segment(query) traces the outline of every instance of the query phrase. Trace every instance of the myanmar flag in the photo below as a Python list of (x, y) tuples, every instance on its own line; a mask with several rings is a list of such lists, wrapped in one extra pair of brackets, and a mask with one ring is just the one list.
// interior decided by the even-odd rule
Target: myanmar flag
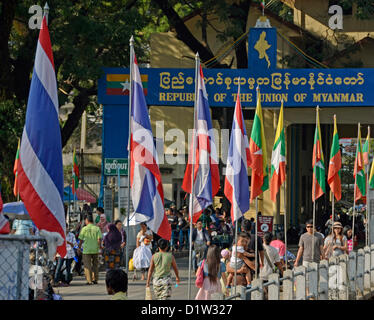
[(75, 194), (78, 187), (79, 179), (79, 169), (77, 160), (75, 151), (74, 149), (73, 158), (72, 176), (72, 193)]
[(314, 201), (324, 194), (326, 189), (325, 182), (325, 167), (322, 146), (321, 134), (319, 116), (319, 109), (317, 106), (316, 113), (316, 124), (314, 141), (313, 152), (312, 167), (313, 165), (313, 174), (312, 197), (312, 201)]
[(356, 156), (354, 168), (355, 188), (355, 193), (356, 195), (354, 200), (356, 201), (360, 199), (361, 197), (366, 195), (366, 176), (364, 170), (364, 162), (362, 148), (361, 139), (360, 124), (358, 124), (359, 128), (358, 129), (358, 136), (357, 141)]
[(272, 151), (271, 164), (271, 177), (270, 186), (271, 200), (276, 203), (276, 197), (281, 185), (282, 185), (286, 178), (286, 167), (285, 162), (286, 160), (285, 138), (283, 122), (283, 100), (282, 105), (280, 111), (277, 130), (276, 132), (274, 144)]
[(249, 147), (250, 151), (249, 160), (249, 165), (252, 169), (251, 184), (251, 193), (250, 200), (252, 201), (263, 192), (269, 188), (269, 180), (267, 162), (266, 142), (265, 139), (262, 111), (260, 100), (260, 93), (258, 88), (257, 99), (257, 105), (250, 138)]
[(15, 176), (15, 178), (13, 192), (14, 195), (17, 196), (19, 192), (18, 179), (18, 175), (19, 157), (20, 143), (20, 139), (18, 139), (18, 145), (15, 160), (14, 165), (13, 172)]
[(368, 134), (365, 142), (363, 148), (363, 161), (365, 166), (368, 165), (369, 165), (369, 161), (370, 147), (370, 125), (368, 128)]
[(341, 177), (340, 172), (342, 164), (341, 150), (340, 150), (338, 133), (337, 128), (336, 119), (336, 115), (334, 115), (334, 128), (333, 139), (331, 148), (328, 175), (328, 183), (337, 201), (341, 200)]

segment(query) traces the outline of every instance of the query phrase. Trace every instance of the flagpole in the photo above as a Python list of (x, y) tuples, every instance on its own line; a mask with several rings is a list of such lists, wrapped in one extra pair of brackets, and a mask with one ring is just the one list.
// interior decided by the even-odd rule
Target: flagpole
[(257, 279), (258, 265), (258, 231), (258, 197), (256, 197), (256, 217), (255, 237), (255, 279)]
[(193, 125), (192, 140), (192, 159), (191, 182), (191, 192), (189, 201), (190, 221), (190, 228), (189, 251), (189, 263), (188, 286), (188, 300), (191, 300), (191, 279), (192, 257), (192, 242), (193, 220), (193, 209), (194, 187), (194, 174), (195, 164), (196, 158), (195, 160), (196, 137), (195, 129), (196, 121), (196, 112), (198, 97), (198, 75), (200, 63), (199, 55), (197, 51), (195, 58), (195, 82), (194, 117)]
[(365, 227), (366, 232), (365, 233), (366, 237), (366, 241), (365, 243), (367, 247), (369, 244), (369, 229), (370, 223), (369, 225), (370, 213), (369, 215), (370, 209), (369, 189), (369, 168), (370, 160), (369, 162), (370, 154), (370, 126), (368, 126), (368, 162), (366, 165), (366, 229)]
[[(237, 253), (238, 255), (237, 247), (238, 229), (238, 219), (237, 212), (231, 211), (233, 212), (233, 216), (235, 223), (235, 244), (236, 248), (235, 253), (235, 262), (234, 281), (234, 293), (236, 296), (237, 288)], [(239, 76), (238, 87), (238, 95), (237, 100), (238, 98), (240, 103), (240, 78)], [(235, 114), (235, 109), (234, 111), (234, 116)], [(236, 109), (236, 106), (235, 107)]]
[[(331, 189), (330, 188), (330, 192), (332, 196), (332, 222), (331, 231), (333, 231), (333, 226), (335, 219), (335, 196)], [(336, 114), (334, 114), (334, 127), (336, 123)]]
[[(118, 191), (118, 217), (122, 216), (121, 215), (120, 206), (120, 190), (121, 186), (120, 179), (120, 166), (121, 165), (117, 164), (118, 168), (117, 169), (118, 178), (117, 176), (118, 183), (117, 181)], [(114, 223), (114, 221), (111, 222)]]
[(287, 213), (286, 215), (287, 209), (286, 204), (287, 196), (286, 189), (287, 177), (284, 182), (284, 228), (285, 246), (285, 257), (286, 271), (288, 268), (288, 264), (287, 247)]
[(238, 228), (238, 219), (236, 219), (235, 222), (235, 244), (236, 248), (235, 253), (235, 264), (234, 281), (234, 294), (236, 294), (237, 286), (237, 253), (238, 255), (237, 246)]
[[(77, 186), (75, 185), (75, 181), (74, 184), (74, 193), (72, 188), (73, 200), (73, 211), (75, 215), (76, 213), (76, 192)], [(74, 150), (73, 152), (73, 175), (74, 173)], [(78, 182), (79, 184), (79, 181)], [(69, 191), (70, 193), (70, 190)]]
[[(315, 226), (315, 222), (316, 202), (316, 190), (317, 176), (314, 177), (313, 190), (313, 228), (312, 247), (312, 260), (314, 263), (314, 254)], [(316, 174), (317, 172), (316, 163), (317, 151), (317, 147), (318, 145), (315, 146), (314, 157), (314, 161), (313, 176), (314, 174), (314, 168), (316, 168)], [(319, 107), (317, 104), (316, 111), (316, 126), (317, 131), (319, 131), (318, 124), (318, 117)]]
[[(334, 223), (335, 219), (335, 215), (334, 217), (335, 211), (334, 207), (335, 205), (335, 198), (334, 194), (330, 189), (330, 193), (332, 197), (332, 228), (333, 228)], [(330, 230), (333, 231), (332, 229)]]
[(127, 208), (126, 212), (127, 216), (127, 221), (126, 244), (126, 272), (129, 273), (129, 238), (130, 230), (129, 226), (130, 208), (130, 184), (131, 162), (131, 145), (130, 147), (131, 139), (131, 113), (132, 107), (133, 85), (133, 74), (134, 52), (134, 38), (132, 35), (129, 42), (130, 46), (130, 86), (129, 103), (128, 136), (128, 163), (127, 186)]
[[(357, 176), (357, 172), (356, 172), (355, 176), (354, 189), (353, 210), (353, 214), (352, 227), (352, 252), (354, 249), (354, 235), (355, 217), (355, 213), (356, 195), (356, 190)], [(358, 141), (360, 130), (360, 123), (358, 123), (358, 129), (357, 140), (356, 153), (355, 166), (357, 171), (357, 168), (356, 162), (358, 161), (357, 157), (358, 155), (358, 151), (359, 141)]]

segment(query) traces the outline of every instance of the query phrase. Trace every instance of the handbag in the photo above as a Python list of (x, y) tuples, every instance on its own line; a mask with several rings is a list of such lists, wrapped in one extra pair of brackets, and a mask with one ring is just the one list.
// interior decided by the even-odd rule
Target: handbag
[(270, 259), (267, 252), (267, 251), (265, 247), (264, 254), (264, 255), (273, 272), (273, 273), (277, 273), (278, 269), (277, 268)]
[(146, 287), (145, 294), (145, 300), (152, 300), (152, 295), (150, 287)]
[(201, 288), (203, 287), (204, 277), (204, 261), (206, 260), (203, 260), (200, 268), (197, 274), (196, 280), (195, 281), (195, 285), (197, 288)]

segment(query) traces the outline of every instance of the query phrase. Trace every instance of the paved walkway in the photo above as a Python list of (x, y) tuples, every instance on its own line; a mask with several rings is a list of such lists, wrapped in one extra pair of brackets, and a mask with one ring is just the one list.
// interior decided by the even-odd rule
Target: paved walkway
[[(60, 287), (54, 288), (55, 292), (61, 295), (64, 300), (109, 300), (110, 298), (106, 291), (105, 280), (105, 272), (103, 271), (99, 273), (99, 280), (97, 285), (85, 285), (86, 281), (84, 275), (80, 276), (75, 275), (69, 287)], [(188, 299), (188, 251), (178, 252), (175, 254), (181, 281), (180, 285), (176, 288), (173, 285), (172, 300), (184, 300)], [(137, 281), (132, 281), (133, 273), (131, 270), (129, 277), (128, 294), (129, 300), (144, 300), (145, 296), (145, 285), (146, 281), (136, 280)], [(191, 273), (191, 298), (193, 299), (197, 293), (198, 289), (194, 286), (195, 278), (194, 272)], [(297, 249), (297, 245), (292, 245), (287, 249), (296, 255)], [(173, 270), (172, 272), (172, 277), (175, 286), (175, 278)], [(141, 276), (140, 272), (136, 272), (139, 280)]]
[[(110, 298), (106, 291), (105, 280), (105, 272), (100, 272), (98, 284), (94, 285), (85, 285), (86, 281), (84, 276), (74, 276), (74, 277), (69, 287), (60, 287), (54, 288), (55, 292), (62, 296), (64, 300), (109, 300)], [(177, 288), (173, 287), (172, 296), (172, 300), (181, 300), (188, 299), (188, 257), (181, 257), (176, 259), (179, 271), (181, 282)], [(146, 281), (137, 280), (135, 281), (132, 280), (133, 272), (130, 271), (128, 291), (128, 296), (129, 300), (144, 300), (145, 296), (145, 285)], [(197, 293), (197, 289), (194, 285), (195, 277), (192, 271), (191, 282), (191, 293), (193, 299)], [(173, 270), (172, 275), (174, 283), (175, 285), (175, 278)], [(140, 279), (140, 272), (137, 272), (138, 279)]]

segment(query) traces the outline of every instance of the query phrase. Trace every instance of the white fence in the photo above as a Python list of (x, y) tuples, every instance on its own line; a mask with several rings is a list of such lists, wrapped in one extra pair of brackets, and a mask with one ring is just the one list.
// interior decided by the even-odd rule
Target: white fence
[(369, 247), (365, 247), (357, 251), (352, 251), (349, 255), (345, 254), (336, 257), (332, 257), (328, 260), (322, 260), (319, 264), (315, 263), (311, 263), (309, 267), (299, 266), (291, 270), (285, 270), (282, 278), (276, 273), (269, 276), (269, 280), (265, 282), (258, 278), (253, 280), (250, 288), (240, 287), (240, 292), (227, 298), (227, 300), (235, 299), (248, 300), (264, 300), (266, 295), (269, 300), (355, 300), (368, 299), (374, 296), (374, 244)]

